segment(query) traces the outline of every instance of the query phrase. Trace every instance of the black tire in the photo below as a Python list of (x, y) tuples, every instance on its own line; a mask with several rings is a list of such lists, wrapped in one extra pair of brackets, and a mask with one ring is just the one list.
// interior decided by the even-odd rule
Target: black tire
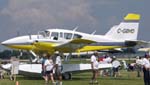
[(72, 78), (71, 73), (63, 73), (62, 75), (63, 79), (68, 80), (70, 80)]

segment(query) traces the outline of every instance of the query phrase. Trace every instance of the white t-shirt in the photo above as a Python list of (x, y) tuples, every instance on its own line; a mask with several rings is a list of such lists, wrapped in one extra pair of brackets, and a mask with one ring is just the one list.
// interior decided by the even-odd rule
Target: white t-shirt
[(112, 59), (109, 57), (108, 56), (105, 60), (106, 63), (111, 63)]
[(56, 58), (56, 64), (58, 64), (58, 66), (61, 66), (62, 64), (61, 58), (62, 57), (58, 56)]
[(121, 65), (119, 61), (118, 60), (114, 60), (112, 63), (112, 67), (116, 68)]
[(93, 62), (93, 67), (94, 69), (98, 69), (99, 64), (95, 55), (92, 55), (91, 58), (91, 62)]
[(103, 59), (103, 63), (106, 64), (111, 63), (112, 59), (109, 57)]
[(142, 65), (142, 59), (137, 59), (136, 62), (136, 64), (141, 65)]
[(124, 67), (124, 69), (127, 69), (128, 68), (127, 64), (125, 60), (122, 60)]
[(46, 71), (51, 71), (53, 67), (53, 61), (51, 59), (47, 59), (44, 64), (45, 67), (46, 65)]
[(143, 57), (142, 64), (142, 65), (146, 67), (146, 68), (150, 68), (150, 63), (148, 59), (144, 58)]

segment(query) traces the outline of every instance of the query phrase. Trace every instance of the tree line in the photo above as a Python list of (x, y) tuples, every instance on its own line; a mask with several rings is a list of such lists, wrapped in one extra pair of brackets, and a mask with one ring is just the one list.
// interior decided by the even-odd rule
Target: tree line
[(21, 59), (28, 59), (32, 57), (28, 52), (22, 52), (22, 56), (20, 56), (21, 52), (18, 50), (4, 50), (0, 52), (0, 59), (9, 59), (13, 56), (19, 57)]

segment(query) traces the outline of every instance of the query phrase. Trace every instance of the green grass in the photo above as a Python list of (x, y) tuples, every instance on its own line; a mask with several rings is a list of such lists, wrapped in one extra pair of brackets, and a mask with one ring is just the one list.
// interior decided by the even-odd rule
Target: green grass
[[(144, 85), (143, 82), (142, 76), (141, 78), (137, 78), (136, 76), (136, 72), (131, 72), (121, 71), (121, 77), (114, 78), (112, 77), (99, 77), (98, 80), (99, 84), (102, 85)], [(73, 76), (72, 80), (63, 80), (63, 85), (89, 85), (89, 83), (91, 76), (91, 72), (87, 72), (83, 73), (73, 74)], [(18, 77), (17, 75), (17, 81), (19, 81), (19, 85), (44, 85), (44, 80), (40, 78), (36, 79), (38, 78), (30, 78), (24, 77), (19, 75)], [(0, 81), (0, 85), (15, 85), (15, 82), (14, 81), (10, 81), (7, 76), (6, 79), (1, 79)]]

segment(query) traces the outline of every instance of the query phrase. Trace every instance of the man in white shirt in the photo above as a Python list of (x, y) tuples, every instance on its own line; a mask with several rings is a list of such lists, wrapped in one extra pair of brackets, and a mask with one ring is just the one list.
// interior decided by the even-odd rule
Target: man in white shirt
[(62, 85), (62, 70), (63, 70), (61, 57), (59, 53), (56, 53), (56, 60), (55, 64), (56, 70), (55, 70), (57, 78), (59, 79), (59, 85)]
[(136, 67), (137, 73), (137, 77), (138, 77), (142, 76), (139, 74), (141, 74), (142, 66), (142, 61), (141, 57), (137, 56), (136, 59)]
[(145, 59), (144, 57), (142, 63), (143, 67), (144, 79), (144, 84), (146, 85), (150, 85), (150, 72), (149, 74), (150, 70), (150, 63), (148, 58), (150, 57), (147, 55), (145, 55)]
[(98, 68), (99, 64), (97, 60), (98, 54), (99, 53), (94, 53), (91, 57), (91, 64), (92, 72), (93, 74), (91, 83), (95, 82), (96, 84), (97, 82), (97, 80), (96, 80), (98, 76)]
[(115, 77), (119, 76), (119, 71), (118, 73), (119, 70), (119, 66), (121, 66), (120, 62), (117, 60), (116, 59), (115, 55), (114, 57), (113, 55), (113, 60), (112, 64), (113, 70), (113, 76)]
[(108, 56), (107, 57), (105, 60), (106, 63), (111, 63), (112, 62), (112, 58)]

